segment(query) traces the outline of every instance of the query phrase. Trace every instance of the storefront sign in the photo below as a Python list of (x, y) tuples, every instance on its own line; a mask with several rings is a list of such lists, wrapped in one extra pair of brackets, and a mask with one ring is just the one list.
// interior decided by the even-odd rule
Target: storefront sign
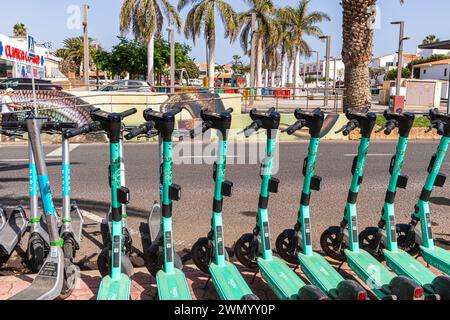
[(34, 59), (30, 59), (29, 57), (29, 53), (23, 50), (8, 44), (4, 45), (0, 40), (0, 57), (2, 57), (4, 53), (7, 59), (8, 60), (17, 61), (26, 63), (30, 63), (30, 61), (35, 65), (44, 67), (45, 60), (44, 57), (39, 55), (35, 55)]

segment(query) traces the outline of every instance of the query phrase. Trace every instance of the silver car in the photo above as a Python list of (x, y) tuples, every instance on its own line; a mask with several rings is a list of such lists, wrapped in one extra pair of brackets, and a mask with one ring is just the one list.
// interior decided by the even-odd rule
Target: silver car
[(155, 92), (155, 89), (150, 86), (146, 81), (130, 80), (119, 80), (121, 81), (116, 81), (105, 86), (99, 89), (99, 91), (109, 91), (130, 92)]

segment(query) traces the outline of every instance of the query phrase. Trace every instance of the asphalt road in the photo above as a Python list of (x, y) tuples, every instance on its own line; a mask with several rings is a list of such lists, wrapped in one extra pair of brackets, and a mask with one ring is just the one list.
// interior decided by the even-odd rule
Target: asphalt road
[[(79, 145), (72, 152), (72, 195), (81, 209), (93, 214), (94, 219), (85, 218), (83, 246), (77, 257), (77, 261), (82, 268), (89, 269), (94, 268), (101, 241), (98, 222), (108, 212), (110, 195), (107, 180), (108, 146), (103, 144)], [(321, 191), (313, 194), (311, 201), (313, 236), (315, 248), (320, 249), (318, 242), (321, 233), (329, 226), (338, 224), (342, 217), (351, 175), (350, 171), (353, 157), (357, 149), (357, 142), (331, 142), (323, 141), (320, 147), (315, 173), (323, 178)], [(208, 164), (183, 164), (174, 166), (174, 182), (182, 186), (182, 199), (174, 204), (174, 231), (176, 251), (187, 251), (199, 236), (205, 236), (209, 230), (213, 191), (212, 166), (213, 157), (207, 157)], [(255, 151), (246, 144), (230, 145), (227, 173), (227, 178), (235, 183), (233, 197), (224, 199), (224, 215), (225, 242), (228, 248), (244, 233), (251, 232), (255, 223), (260, 181), (258, 164), (241, 164), (254, 158)], [(158, 184), (158, 148), (156, 144), (127, 144), (125, 148), (126, 174), (127, 185), (131, 191), (131, 201), (128, 207), (129, 223), (133, 233), (135, 252), (133, 262), (138, 265), (143, 262), (139, 258), (142, 248), (139, 230), (140, 224), (145, 221), (153, 201), (159, 197)], [(273, 242), (283, 229), (292, 227), (296, 221), (303, 178), (301, 172), (303, 160), (307, 151), (307, 144), (302, 142), (280, 144), (280, 167), (276, 176), (281, 180), (279, 193), (271, 195), (269, 207)], [(388, 165), (395, 148), (395, 142), (372, 142), (367, 161), (365, 175), (358, 202), (360, 228), (376, 225), (379, 218), (388, 181)], [(21, 203), (28, 205), (27, 145), (1, 145), (0, 150), (0, 202), (9, 207)], [(428, 163), (437, 146), (437, 141), (410, 142), (403, 171), (410, 176), (408, 189), (398, 191), (396, 207), (397, 211), (397, 222), (407, 222), (425, 180)], [(450, 193), (447, 185), (434, 191), (431, 203), (431, 209), (435, 236), (441, 245), (448, 245), (450, 240), (450, 224), (449, 219)], [(49, 145), (44, 148), (48, 158), (48, 168), (56, 205), (61, 206), (61, 171), (57, 145)], [(26, 235), (21, 244), (21, 249), (11, 257), (9, 263), (0, 267), (0, 274), (5, 274), (20, 267), (27, 241)], [(184, 152), (177, 160), (201, 162), (201, 157), (196, 153), (193, 157)], [(449, 167), (446, 162), (442, 171), (449, 176)], [(246, 152), (236, 154), (236, 148), (245, 148)]]

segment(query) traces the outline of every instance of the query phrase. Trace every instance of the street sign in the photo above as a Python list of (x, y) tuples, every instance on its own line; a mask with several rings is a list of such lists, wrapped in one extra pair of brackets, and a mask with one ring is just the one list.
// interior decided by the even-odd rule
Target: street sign
[(35, 46), (36, 44), (34, 38), (32, 36), (28, 35), (27, 40), (28, 38), (28, 55), (30, 59), (34, 59), (35, 57)]

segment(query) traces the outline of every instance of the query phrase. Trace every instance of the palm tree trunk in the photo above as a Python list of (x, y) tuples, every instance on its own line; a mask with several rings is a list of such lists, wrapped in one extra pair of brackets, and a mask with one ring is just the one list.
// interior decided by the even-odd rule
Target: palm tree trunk
[(154, 78), (154, 35), (153, 33), (150, 37), (148, 44), (147, 51), (147, 61), (148, 65), (147, 78), (148, 83), (153, 87), (155, 83)]
[(276, 80), (276, 75), (277, 69), (276, 71), (276, 66), (272, 66), (271, 77), (271, 85), (270, 83), (271, 88), (275, 88), (276, 87), (275, 78)]
[(294, 59), (291, 59), (289, 62), (289, 67), (288, 78), (288, 82), (289, 84), (293, 84), (294, 65)]
[[(300, 94), (300, 92), (298, 88), (300, 87), (300, 49), (296, 47), (295, 52), (294, 72), (294, 84), (295, 88), (294, 93), (295, 96), (299, 96)], [(295, 97), (294, 100), (296, 99)]]
[(215, 32), (216, 31), (212, 30), (212, 33), (209, 38), (209, 76), (208, 74), (209, 80), (209, 85), (210, 89), (214, 89), (215, 83)]
[(269, 70), (267, 67), (264, 71), (264, 86), (266, 89), (269, 85)]
[(286, 55), (283, 50), (281, 57), (281, 77), (280, 86), (283, 87), (285, 86), (286, 76)]
[(258, 41), (257, 56), (257, 66), (256, 70), (257, 88), (257, 96), (261, 96), (261, 91), (263, 84), (262, 78), (263, 66), (263, 47), (262, 38), (259, 37)]

